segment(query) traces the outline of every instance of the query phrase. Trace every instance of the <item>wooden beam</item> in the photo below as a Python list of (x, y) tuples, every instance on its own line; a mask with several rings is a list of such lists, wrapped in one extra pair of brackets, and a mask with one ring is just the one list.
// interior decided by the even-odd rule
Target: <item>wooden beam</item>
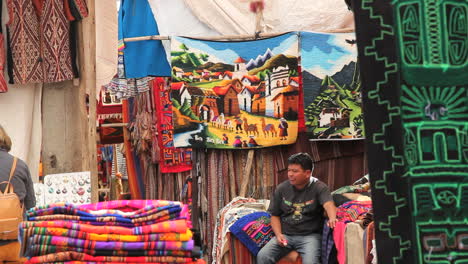
[[(48, 174), (87, 171), (91, 171), (92, 202), (98, 202), (98, 184), (96, 138), (96, 73), (95, 68), (96, 58), (94, 1), (88, 0), (89, 16), (78, 23), (78, 58), (80, 77), (78, 87), (72, 81), (44, 84), (42, 104), (43, 108), (43, 137), (42, 154), (44, 175)], [(87, 94), (89, 98), (89, 115), (86, 105)]]
[(89, 109), (87, 110), (85, 106), (81, 107), (80, 116), (84, 123), (86, 128), (84, 132), (85, 136), (83, 144), (87, 146), (86, 151), (82, 153), (83, 169), (91, 172), (92, 202), (98, 202), (98, 182), (97, 159), (96, 117), (96, 39), (95, 0), (87, 0), (88, 9), (89, 15), (79, 23), (79, 36), (78, 54), (80, 74), (79, 92), (82, 97), (89, 96)]

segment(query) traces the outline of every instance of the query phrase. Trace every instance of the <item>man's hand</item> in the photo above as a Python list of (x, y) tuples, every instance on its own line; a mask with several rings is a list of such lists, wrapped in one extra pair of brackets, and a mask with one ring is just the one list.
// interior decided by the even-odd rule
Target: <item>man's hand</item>
[(325, 203), (324, 202), (323, 206), (326, 212), (329, 219), (328, 223), (326, 224), (331, 228), (335, 228), (337, 222), (338, 222), (336, 218), (336, 210), (337, 210), (333, 201), (329, 201)]
[(284, 236), (283, 234), (279, 234), (277, 235), (276, 236), (276, 237), (278, 241), (278, 242), (281, 246), (286, 247), (287, 245), (287, 240)]
[(329, 219), (327, 223), (327, 226), (331, 228), (335, 228), (336, 224), (338, 221), (336, 218), (332, 218), (334, 219)]

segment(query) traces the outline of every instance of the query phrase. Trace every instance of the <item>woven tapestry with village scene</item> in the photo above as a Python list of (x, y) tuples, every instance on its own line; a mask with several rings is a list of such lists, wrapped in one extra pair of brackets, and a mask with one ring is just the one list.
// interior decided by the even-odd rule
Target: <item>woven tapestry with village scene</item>
[(298, 37), (296, 33), (289, 33), (279, 36), (266, 39), (247, 41), (207, 41), (181, 37), (174, 37), (171, 42), (173, 118), (174, 122), (174, 143), (176, 147), (211, 148), (227, 148), (232, 149), (257, 148), (296, 143), (298, 128), (299, 79), (298, 74)]
[(361, 84), (357, 60), (357, 47), (354, 33), (323, 33), (301, 32), (301, 60), (306, 124), (309, 140), (329, 140), (358, 139), (364, 137)]

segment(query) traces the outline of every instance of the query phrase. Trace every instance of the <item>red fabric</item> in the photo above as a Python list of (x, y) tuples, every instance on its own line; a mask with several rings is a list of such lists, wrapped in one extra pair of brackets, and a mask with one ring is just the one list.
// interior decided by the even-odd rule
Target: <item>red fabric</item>
[(122, 113), (122, 103), (116, 104), (110, 104), (108, 105), (104, 104), (103, 96), (107, 95), (106, 94), (106, 92), (102, 92), (102, 90), (99, 97), (99, 99), (96, 110), (98, 115), (101, 114), (111, 114)]
[(4, 73), (5, 59), (5, 55), (6, 53), (4, 43), (4, 38), (3, 34), (0, 34), (0, 93), (6, 92), (8, 91), (8, 87), (3, 74)]
[[(58, 82), (66, 80), (70, 80), (74, 78), (70, 36), (70, 23), (67, 19), (64, 9), (63, 0), (8, 0), (8, 10), (10, 17), (7, 26), (9, 33), (9, 49), (12, 59), (8, 66), (11, 73), (10, 82), (19, 84), (34, 83), (45, 83)], [(55, 34), (52, 32), (60, 32), (60, 34)]]
[(192, 169), (191, 155), (192, 151), (191, 149), (181, 148), (174, 148), (173, 140), (172, 108), (172, 104), (170, 97), (171, 88), (169, 84), (169, 78), (158, 77), (153, 80), (152, 89), (155, 105), (155, 120), (157, 120), (157, 124), (158, 134), (157, 139), (160, 151), (159, 165), (162, 173), (174, 173), (188, 171)]
[(374, 222), (371, 222), (367, 227), (367, 233), (365, 239), (366, 243), (365, 254), (365, 264), (372, 264), (373, 257), (370, 253), (373, 247), (372, 242), (375, 238), (375, 235)]
[(345, 264), (346, 260), (345, 243), (345, 238), (344, 240), (346, 225), (346, 223), (342, 222), (338, 222), (335, 227), (333, 231), (333, 237), (334, 241), (337, 251), (337, 257), (339, 264)]
[[(142, 199), (140, 190), (139, 192), (137, 175), (135, 165), (135, 161), (133, 157), (131, 144), (130, 133), (125, 127), (124, 131), (124, 139), (125, 155), (127, 163), (127, 171), (128, 175), (129, 187), (132, 199)], [(128, 103), (127, 100), (123, 100), (122, 104), (123, 112), (123, 122), (128, 123), (130, 118), (129, 117)]]
[(299, 76), (298, 81), (299, 79), (299, 94), (298, 117), (298, 132), (306, 132), (307, 129), (305, 123), (304, 96), (303, 85), (302, 74), (302, 70), (300, 64), (298, 67)]
[(69, 2), (68, 0), (64, 0), (63, 2), (64, 4), (64, 8), (65, 14), (68, 20), (70, 21), (74, 21), (75, 19), (75, 18), (72, 14), (70, 8)]

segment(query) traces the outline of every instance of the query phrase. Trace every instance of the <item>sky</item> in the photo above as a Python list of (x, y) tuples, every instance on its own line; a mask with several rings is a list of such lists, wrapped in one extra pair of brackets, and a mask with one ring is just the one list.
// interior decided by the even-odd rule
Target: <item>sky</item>
[(297, 41), (298, 37), (296, 33), (290, 33), (279, 36), (255, 41), (253, 46), (251, 41), (239, 41), (235, 42), (215, 41), (203, 41), (180, 37), (176, 37), (172, 40), (171, 47), (171, 51), (179, 51), (181, 50), (179, 46), (183, 43), (189, 48), (189, 52), (204, 53), (210, 55), (209, 61), (214, 62), (222, 62), (228, 64), (233, 64), (233, 61), (239, 57), (239, 56), (248, 62), (251, 59), (256, 59), (258, 55), (263, 55), (269, 47), (274, 55), (281, 54), (298, 56), (298, 45)]
[(301, 32), (301, 63), (303, 68), (321, 79), (327, 75), (332, 75), (341, 70), (344, 65), (348, 64), (352, 61), (356, 61), (357, 57), (357, 49), (356, 44), (352, 45), (346, 42), (345, 40), (355, 40), (355, 34), (353, 33), (327, 34), (323, 33)]

